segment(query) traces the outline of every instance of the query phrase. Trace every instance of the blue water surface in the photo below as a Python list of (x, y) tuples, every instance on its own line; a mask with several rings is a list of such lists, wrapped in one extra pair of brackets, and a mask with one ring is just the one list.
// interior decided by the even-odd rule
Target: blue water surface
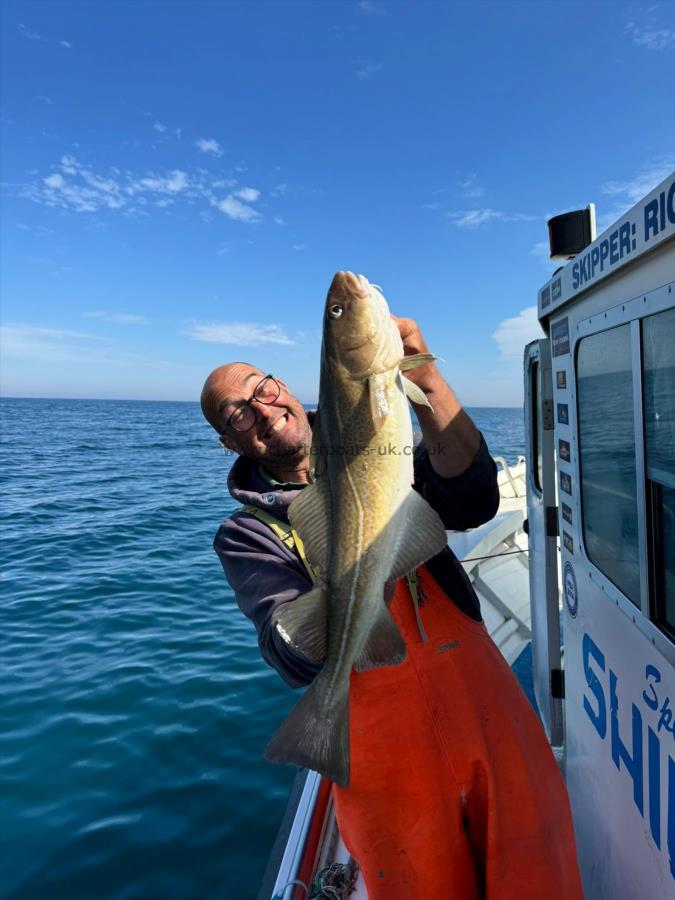
[[(0, 460), (2, 508), (2, 602), (0, 608), (0, 896), (16, 898), (254, 898), (296, 770), (263, 762), (263, 748), (296, 697), (260, 659), (253, 627), (239, 612), (211, 545), (218, 523), (238, 505), (227, 494), (226, 479), (233, 458), (226, 456), (194, 403), (2, 399), (0, 403)], [(482, 408), (470, 411), (494, 452), (514, 461), (523, 450), (522, 410)]]

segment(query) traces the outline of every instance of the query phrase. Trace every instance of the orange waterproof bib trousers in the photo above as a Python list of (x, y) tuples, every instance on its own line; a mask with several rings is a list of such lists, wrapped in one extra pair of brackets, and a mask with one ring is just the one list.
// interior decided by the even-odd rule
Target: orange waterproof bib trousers
[(429, 640), (423, 643), (405, 580), (398, 581), (390, 609), (405, 639), (408, 654), (404, 664), (352, 674), (350, 689), (351, 775), (350, 788), (333, 787), (337, 818), (345, 845), (361, 867), (370, 900), (472, 900), (483, 897), (495, 900), (577, 900), (583, 898), (567, 791), (542, 727), (525, 694), (482, 623), (472, 620), (452, 604), (424, 566), (419, 569), (424, 603), (419, 611)]

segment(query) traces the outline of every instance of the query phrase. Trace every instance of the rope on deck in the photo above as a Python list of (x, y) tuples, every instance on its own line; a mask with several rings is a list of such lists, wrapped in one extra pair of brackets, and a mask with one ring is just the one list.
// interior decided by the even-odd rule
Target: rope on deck
[(520, 554), (529, 552), (529, 548), (525, 549), (521, 549), (513, 551), (508, 551), (500, 553), (485, 555), (487, 556), (476, 557), (459, 560), (461, 563), (490, 559), (495, 559), (504, 556)]
[(314, 878), (310, 891), (309, 900), (342, 900), (350, 895), (355, 888), (358, 875), (358, 866), (352, 858), (345, 864), (335, 863), (319, 871)]

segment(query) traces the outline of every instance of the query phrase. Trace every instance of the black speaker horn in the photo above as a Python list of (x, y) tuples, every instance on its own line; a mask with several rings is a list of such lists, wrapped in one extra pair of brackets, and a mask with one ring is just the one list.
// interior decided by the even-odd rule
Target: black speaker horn
[(548, 220), (550, 256), (551, 260), (568, 260), (573, 258), (596, 239), (595, 205), (591, 203), (584, 209), (573, 211), (556, 216)]

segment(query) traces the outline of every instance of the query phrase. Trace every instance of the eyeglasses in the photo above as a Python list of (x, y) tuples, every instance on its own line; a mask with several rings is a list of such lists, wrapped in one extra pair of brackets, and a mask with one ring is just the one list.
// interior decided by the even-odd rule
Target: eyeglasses
[(249, 399), (235, 406), (230, 405), (222, 411), (227, 418), (224, 428), (219, 432), (222, 436), (229, 427), (238, 432), (245, 432), (251, 429), (256, 421), (256, 414), (254, 409), (250, 404), (254, 401), (267, 405), (274, 403), (280, 395), (281, 387), (272, 374), (267, 374), (258, 384)]

